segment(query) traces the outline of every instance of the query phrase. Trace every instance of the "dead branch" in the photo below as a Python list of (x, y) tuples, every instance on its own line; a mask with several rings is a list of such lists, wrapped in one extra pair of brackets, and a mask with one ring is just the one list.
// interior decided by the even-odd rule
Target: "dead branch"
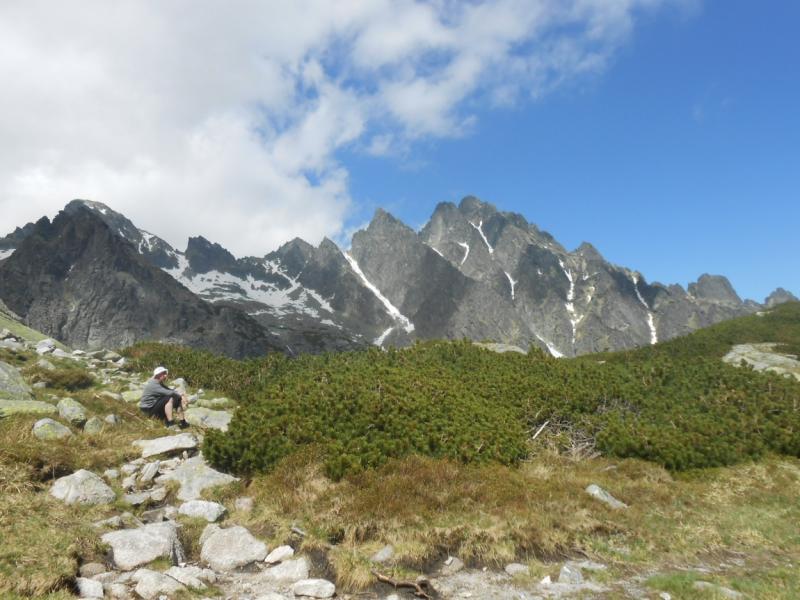
[(376, 577), (378, 581), (391, 585), (396, 589), (403, 588), (413, 589), (415, 597), (421, 598), (427, 600), (432, 600), (432, 596), (430, 594), (431, 588), (429, 582), (423, 579), (418, 582), (404, 581), (397, 581), (374, 570), (370, 572)]

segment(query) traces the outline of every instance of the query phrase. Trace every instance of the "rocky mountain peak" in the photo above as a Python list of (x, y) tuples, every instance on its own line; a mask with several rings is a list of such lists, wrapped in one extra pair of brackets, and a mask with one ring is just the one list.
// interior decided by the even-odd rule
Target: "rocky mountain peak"
[(206, 273), (213, 270), (220, 271), (229, 271), (237, 268), (237, 260), (233, 255), (219, 244), (211, 242), (201, 236), (189, 238), (185, 255), (192, 270), (197, 273)]
[(708, 300), (738, 305), (743, 302), (733, 288), (729, 280), (725, 276), (718, 275), (702, 274), (695, 283), (690, 283), (688, 287), (689, 294), (698, 299)]
[(769, 309), (779, 304), (792, 301), (797, 301), (798, 299), (795, 295), (781, 287), (774, 290), (765, 300), (765, 304)]

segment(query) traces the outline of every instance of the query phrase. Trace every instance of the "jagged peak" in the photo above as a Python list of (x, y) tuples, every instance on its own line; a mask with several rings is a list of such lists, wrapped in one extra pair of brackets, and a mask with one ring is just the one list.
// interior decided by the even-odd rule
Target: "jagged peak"
[(585, 241), (580, 244), (580, 246), (576, 249), (575, 253), (587, 259), (592, 260), (604, 260), (602, 256), (598, 250), (590, 243)]
[(736, 292), (727, 277), (720, 275), (714, 275), (705, 273), (700, 276), (696, 282), (689, 284), (688, 289), (689, 294), (698, 299), (704, 299), (728, 302), (737, 304), (741, 304), (742, 300)]

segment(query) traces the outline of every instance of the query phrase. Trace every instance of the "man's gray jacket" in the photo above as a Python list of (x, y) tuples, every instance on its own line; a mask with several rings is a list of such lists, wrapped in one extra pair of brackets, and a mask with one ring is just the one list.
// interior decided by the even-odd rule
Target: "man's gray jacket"
[(182, 395), (177, 391), (167, 387), (153, 377), (146, 382), (144, 387), (142, 397), (139, 403), (140, 409), (150, 409), (160, 400), (165, 397), (174, 397), (180, 400)]

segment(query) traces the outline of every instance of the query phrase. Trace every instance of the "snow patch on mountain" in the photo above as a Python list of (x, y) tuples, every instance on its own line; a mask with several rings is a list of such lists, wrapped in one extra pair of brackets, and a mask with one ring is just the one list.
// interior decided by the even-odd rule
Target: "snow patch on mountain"
[(507, 272), (504, 271), (505, 274), (509, 282), (510, 286), (510, 291), (512, 302), (515, 298), (515, 286), (518, 282), (513, 279), (511, 275)]
[(388, 328), (377, 338), (373, 342), (374, 345), (381, 347), (390, 333), (394, 330), (394, 326)]
[(459, 245), (465, 249), (465, 253), (461, 261), (460, 265), (463, 265), (467, 259), (468, 256), (470, 251), (470, 248), (468, 244), (464, 242), (458, 242), (458, 246)]
[(493, 254), (494, 249), (492, 247), (489, 243), (488, 240), (483, 231), (482, 228), (483, 221), (481, 219), (477, 225), (476, 225), (470, 221), (470, 225), (477, 230), (485, 243), (490, 254)]
[(654, 316), (650, 308), (644, 299), (639, 289), (639, 275), (635, 273), (631, 275), (636, 295), (640, 302), (645, 308), (647, 312), (647, 321), (651, 336), (651, 345), (657, 344), (658, 340), (657, 332), (654, 321)]
[(431, 246), (431, 249), (435, 252), (440, 256), (443, 258), (444, 258), (444, 255), (436, 248)]
[(559, 259), (559, 264), (564, 272), (569, 282), (570, 286), (567, 295), (567, 302), (565, 303), (565, 307), (568, 313), (572, 329), (572, 344), (575, 345), (577, 326), (584, 317), (577, 315), (574, 304), (575, 294), (575, 281), (571, 270), (567, 269), (562, 259)]
[(556, 358), (561, 358), (565, 355), (559, 351), (551, 342), (547, 340), (537, 333), (534, 332), (535, 336), (543, 343), (544, 343), (551, 355)]
[(380, 291), (377, 287), (368, 280), (355, 259), (347, 252), (342, 253), (353, 270), (359, 277), (364, 285), (379, 299), (389, 314), (396, 320), (400, 322), (407, 333), (413, 332), (415, 328), (414, 324), (397, 309)]
[(4, 250), (0, 250), (0, 260), (4, 260), (10, 256), (14, 253), (15, 249), (2, 249)]

